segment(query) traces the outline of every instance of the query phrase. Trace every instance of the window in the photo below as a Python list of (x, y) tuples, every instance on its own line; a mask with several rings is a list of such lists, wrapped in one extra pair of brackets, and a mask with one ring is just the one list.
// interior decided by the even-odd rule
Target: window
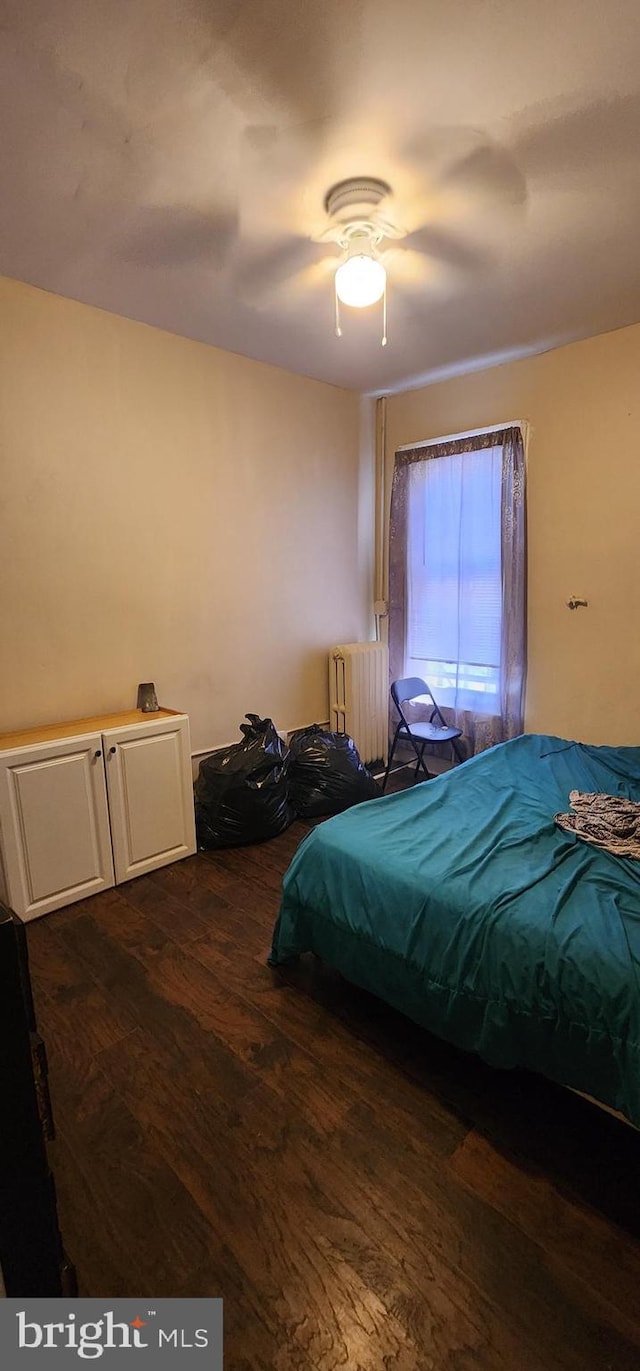
[[(395, 456), (389, 528), (389, 653), (391, 681), (414, 675), (426, 680), (449, 721), (463, 729), (466, 749), (474, 753), (523, 732), (526, 671), (526, 524), (524, 426), (515, 423), (501, 428), (456, 436), (399, 450)], [(394, 710), (390, 711), (390, 727), (395, 730)]]
[(411, 465), (408, 471), (407, 508), (405, 674), (425, 677), (441, 706), (472, 710), (476, 714), (499, 714), (502, 595), (501, 534), (502, 444), (431, 457)]

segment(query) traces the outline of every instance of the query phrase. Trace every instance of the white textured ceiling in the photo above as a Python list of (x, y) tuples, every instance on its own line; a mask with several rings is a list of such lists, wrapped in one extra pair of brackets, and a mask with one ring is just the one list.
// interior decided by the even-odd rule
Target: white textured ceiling
[[(357, 390), (388, 389), (468, 363), (551, 345), (640, 320), (640, 4), (633, 0), (316, 0), (1, 0), (0, 16), (0, 272), (133, 318)], [(324, 225), (323, 196), (332, 183), (348, 175), (384, 177), (394, 189), (394, 214), (412, 233), (389, 262), (389, 345), (380, 348), (380, 311), (345, 311), (342, 339), (334, 337), (332, 279), (323, 260), (333, 250), (309, 240)]]

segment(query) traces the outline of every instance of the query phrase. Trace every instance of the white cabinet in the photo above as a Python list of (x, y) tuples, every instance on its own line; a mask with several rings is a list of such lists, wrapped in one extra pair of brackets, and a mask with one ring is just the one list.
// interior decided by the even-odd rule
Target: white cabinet
[(0, 820), (7, 903), (21, 916), (30, 918), (113, 885), (114, 880), (101, 734), (97, 734), (0, 752)]
[(188, 717), (166, 709), (148, 716), (136, 710), (63, 725), (0, 736), (0, 847), (5, 900), (23, 919), (30, 919), (195, 852)]
[(195, 851), (194, 814), (188, 722), (185, 715), (170, 720), (148, 721), (138, 727), (106, 730), (103, 735), (104, 741), (112, 842), (116, 882), (124, 881), (164, 864), (184, 857)]

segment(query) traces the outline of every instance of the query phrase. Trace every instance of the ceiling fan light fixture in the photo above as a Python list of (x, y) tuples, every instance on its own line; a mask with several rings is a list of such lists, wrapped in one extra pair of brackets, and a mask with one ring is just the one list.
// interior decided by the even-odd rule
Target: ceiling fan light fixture
[(384, 294), (386, 283), (386, 270), (382, 263), (374, 257), (359, 250), (338, 266), (335, 277), (335, 287), (338, 298), (345, 305), (357, 308), (365, 308), (379, 301)]
[(378, 204), (389, 194), (390, 188), (386, 183), (366, 178), (355, 178), (335, 185), (326, 197), (325, 206), (332, 222), (326, 232), (344, 251), (343, 260), (337, 265), (334, 276), (335, 332), (337, 337), (341, 337), (340, 304), (363, 310), (382, 300), (382, 330), (381, 345), (386, 347), (387, 339), (387, 272), (376, 252), (377, 245), (386, 236), (398, 236), (398, 230), (378, 219), (376, 212)]

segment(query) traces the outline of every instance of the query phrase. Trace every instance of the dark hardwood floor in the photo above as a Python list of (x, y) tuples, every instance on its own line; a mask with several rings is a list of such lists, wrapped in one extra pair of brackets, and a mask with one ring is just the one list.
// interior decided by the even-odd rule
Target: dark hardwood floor
[(636, 1371), (640, 1363), (640, 1135), (571, 1094), (524, 1073), (498, 1073), (435, 1039), (313, 960), (286, 974), (268, 969), (265, 959), (278, 906), (281, 876), (307, 828), (298, 822), (277, 840), (255, 847), (199, 855), (29, 924), (28, 940), (39, 1025), (48, 1047), (57, 1139), (52, 1151), (62, 1230), (85, 1296), (224, 1296), (226, 1371), (549, 1371)]

